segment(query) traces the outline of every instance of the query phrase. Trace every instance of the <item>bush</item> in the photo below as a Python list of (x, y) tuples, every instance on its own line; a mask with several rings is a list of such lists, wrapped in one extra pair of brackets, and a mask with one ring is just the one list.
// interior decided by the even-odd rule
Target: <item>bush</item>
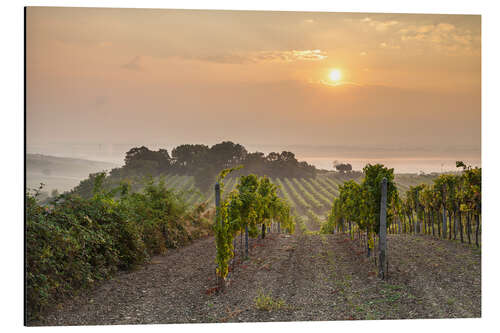
[(179, 195), (166, 188), (163, 180), (156, 184), (151, 179), (142, 193), (129, 193), (129, 187), (125, 185), (105, 193), (100, 187), (101, 181), (96, 181), (92, 197), (88, 199), (72, 194), (59, 195), (46, 206), (41, 205), (37, 200), (38, 191), (34, 196), (28, 192), (26, 209), (27, 309), (28, 321), (37, 318), (45, 307), (62, 297), (67, 296), (92, 285), (96, 282), (108, 278), (119, 269), (132, 269), (138, 265), (147, 262), (152, 255), (163, 253), (168, 248), (173, 248), (184, 245), (195, 238), (207, 235), (211, 227), (210, 216), (203, 212), (204, 206), (188, 212), (187, 206)]

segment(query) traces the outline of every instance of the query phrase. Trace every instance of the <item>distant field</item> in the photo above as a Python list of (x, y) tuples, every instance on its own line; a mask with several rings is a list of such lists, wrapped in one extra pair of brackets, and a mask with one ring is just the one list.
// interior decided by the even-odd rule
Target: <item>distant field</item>
[[(322, 174), (313, 179), (281, 178), (272, 178), (271, 181), (279, 187), (278, 195), (289, 201), (294, 210), (294, 214), (305, 218), (310, 229), (318, 229), (318, 220), (324, 221), (330, 210), (333, 199), (339, 195), (338, 186), (343, 184), (344, 182), (352, 179), (359, 183), (363, 177), (358, 175), (353, 176), (345, 174), (333, 173)], [(189, 204), (197, 204), (207, 200), (212, 204), (214, 199), (214, 192), (202, 193), (194, 187), (194, 178), (191, 176), (167, 175), (166, 180), (167, 186), (183, 193)], [(394, 176), (401, 196), (405, 192), (412, 186), (424, 183), (431, 184), (436, 175), (398, 174)], [(236, 188), (237, 182), (237, 178), (227, 178), (225, 181), (224, 196)]]
[(41, 182), (45, 184), (44, 191), (49, 192), (56, 189), (60, 192), (69, 190), (78, 185), (80, 181), (88, 177), (89, 174), (118, 167), (118, 165), (112, 163), (69, 158), (65, 158), (35, 154), (27, 154), (26, 159), (26, 168), (27, 188), (38, 188)]

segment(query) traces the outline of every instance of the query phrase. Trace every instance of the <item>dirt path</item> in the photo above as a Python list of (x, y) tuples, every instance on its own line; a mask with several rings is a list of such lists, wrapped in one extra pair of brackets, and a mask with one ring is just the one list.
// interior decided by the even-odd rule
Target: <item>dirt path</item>
[[(389, 235), (389, 279), (381, 282), (376, 276), (373, 258), (367, 258), (357, 243), (342, 235), (301, 234), (298, 227), (296, 235), (269, 234), (264, 240), (252, 240), (250, 259), (243, 262), (237, 254), (233, 278), (226, 292), (219, 295), (211, 292), (214, 285), (214, 259), (215, 251), (213, 238), (198, 241), (191, 245), (154, 258), (152, 263), (136, 271), (121, 274), (85, 295), (65, 302), (35, 325), (78, 325), (158, 323), (280, 321), (370, 319), (452, 317), (479, 317), (481, 300), (480, 255), (477, 251), (455, 242), (434, 240), (430, 238), (401, 235)], [(259, 310), (256, 301), (258, 296), (272, 300), (274, 308), (269, 311)]]

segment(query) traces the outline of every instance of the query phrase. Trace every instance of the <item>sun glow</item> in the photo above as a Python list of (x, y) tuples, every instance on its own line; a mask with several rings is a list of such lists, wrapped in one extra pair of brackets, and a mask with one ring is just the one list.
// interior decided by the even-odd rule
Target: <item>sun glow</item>
[(342, 74), (340, 70), (338, 69), (332, 69), (329, 75), (330, 80), (334, 82), (337, 82), (341, 80), (342, 76)]

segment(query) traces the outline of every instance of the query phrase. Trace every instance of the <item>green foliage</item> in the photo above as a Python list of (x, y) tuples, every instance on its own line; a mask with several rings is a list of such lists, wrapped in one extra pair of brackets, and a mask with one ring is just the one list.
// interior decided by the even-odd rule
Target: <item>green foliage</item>
[[(411, 230), (415, 230), (418, 221), (424, 227), (423, 231), (428, 234), (431, 228), (434, 235), (435, 217), (439, 217), (437, 224), (439, 234), (442, 225), (441, 220), (441, 213), (447, 212), (448, 222), (451, 228), (446, 231), (451, 238), (451, 231), (456, 229), (452, 222), (461, 227), (461, 214), (466, 213), (468, 217), (474, 216), (476, 223), (476, 245), (479, 246), (478, 239), (478, 231), (480, 227), (481, 201), (481, 168), (473, 168), (460, 161), (456, 161), (457, 168), (462, 168), (462, 171), (456, 174), (443, 174), (433, 179), (424, 179), (424, 183), (418, 184), (417, 179), (422, 180), (421, 178), (410, 179), (409, 186), (403, 186), (406, 190), (404, 198), (400, 198), (394, 182), (393, 169), (388, 169), (381, 165), (367, 165), (363, 170), (365, 176), (360, 185), (352, 181), (339, 186), (339, 196), (333, 200), (330, 213), (327, 220), (321, 227), (321, 233), (332, 233), (336, 230), (345, 231), (348, 222), (354, 222), (357, 228), (368, 233), (368, 243), (373, 244), (373, 233), (379, 234), (379, 221), (380, 213), (381, 181), (384, 177), (388, 180), (387, 227), (394, 226), (398, 218), (403, 222), (399, 231), (409, 231), (409, 226), (413, 225)], [(467, 226), (466, 230), (470, 231), (471, 226)], [(406, 216), (408, 224), (404, 221)], [(454, 214), (455, 219), (451, 220)]]
[(378, 234), (380, 226), (381, 184), (383, 178), (387, 178), (387, 205), (388, 219), (392, 218), (392, 211), (389, 207), (398, 201), (398, 195), (394, 180), (394, 176), (393, 169), (389, 169), (380, 164), (373, 165), (367, 164), (363, 170), (365, 176), (360, 185), (353, 180), (346, 182), (339, 187), (339, 196), (334, 199), (331, 210), (326, 223), (322, 225), (321, 232), (326, 233), (332, 233), (336, 228), (345, 231), (348, 222), (354, 223), (359, 230), (363, 230), (369, 233), (374, 232)]
[(463, 202), (465, 206), (465, 210), (472, 211), (476, 214), (480, 215), (481, 211), (481, 192), (482, 172), (481, 168), (469, 168), (464, 171), (462, 178), (462, 184), (461, 191), (458, 195)]
[[(225, 200), (221, 201), (220, 206), (217, 210), (217, 220), (214, 226), (215, 233), (217, 273), (221, 278), (225, 278), (228, 273), (228, 266), (230, 259), (234, 256), (233, 240), (237, 232), (241, 232), (247, 226), (251, 237), (256, 237), (259, 231), (258, 226), (262, 224), (269, 226), (273, 221), (277, 221), (281, 223), (282, 228), (290, 232), (294, 231), (294, 222), (290, 212), (290, 208), (287, 202), (279, 198), (277, 194), (277, 187), (266, 177), (261, 177), (251, 174), (249, 175), (240, 177), (239, 182), (235, 189)], [(224, 187), (223, 180), (229, 173), (240, 168), (224, 169), (219, 175), (218, 180), (222, 192)]]
[[(227, 200), (222, 200), (222, 195), (224, 191), (224, 185), (223, 181), (226, 176), (233, 171), (241, 167), (231, 168), (222, 170), (219, 174), (217, 178), (220, 188), (220, 194), (221, 198), (220, 207), (216, 207), (216, 220), (214, 224), (214, 228), (216, 247), (216, 252), (217, 274), (224, 279), (228, 275), (229, 260), (233, 257), (234, 253), (233, 244), (235, 224), (240, 222), (235, 214), (235, 211), (227, 211), (231, 203)], [(238, 204), (237, 199), (236, 197), (231, 206), (233, 207)], [(229, 197), (233, 198), (234, 194)]]
[(125, 161), (124, 169), (132, 170), (137, 174), (154, 176), (169, 169), (172, 163), (172, 161), (167, 150), (163, 149), (159, 149), (158, 151), (150, 151), (147, 147), (143, 146), (130, 149), (126, 154)]
[(166, 188), (162, 180), (156, 185), (151, 179), (142, 193), (130, 193), (129, 185), (125, 183), (109, 192), (102, 189), (103, 175), (96, 175), (92, 198), (83, 198), (77, 195), (65, 194), (58, 196), (46, 206), (39, 205), (36, 194), (26, 193), (26, 212), (27, 312), (30, 319), (37, 317), (44, 308), (58, 299), (93, 285), (97, 281), (108, 278), (119, 269), (131, 269), (147, 261), (151, 256), (182, 245), (193, 239), (209, 233), (209, 221), (201, 215), (205, 207), (199, 207), (193, 211), (187, 211), (185, 204), (179, 196)]
[(367, 231), (373, 231), (378, 234), (380, 226), (380, 219), (381, 183), (383, 178), (387, 179), (387, 208), (389, 208), (398, 196), (397, 190), (394, 181), (394, 169), (389, 169), (380, 164), (374, 164), (376, 165), (367, 164), (363, 169), (365, 176), (361, 184), (363, 195), (363, 207), (362, 212), (363, 218), (366, 222)]
[(459, 174), (443, 174), (436, 178), (432, 186), (422, 185), (410, 187), (406, 194), (406, 202), (408, 213), (416, 212), (420, 206), (429, 211), (433, 210), (437, 211), (441, 208), (446, 208), (449, 212), (466, 211), (471, 211), (479, 215), (481, 211), (481, 168), (472, 168), (459, 161), (456, 162), (457, 167), (460, 167), (464, 170)]

